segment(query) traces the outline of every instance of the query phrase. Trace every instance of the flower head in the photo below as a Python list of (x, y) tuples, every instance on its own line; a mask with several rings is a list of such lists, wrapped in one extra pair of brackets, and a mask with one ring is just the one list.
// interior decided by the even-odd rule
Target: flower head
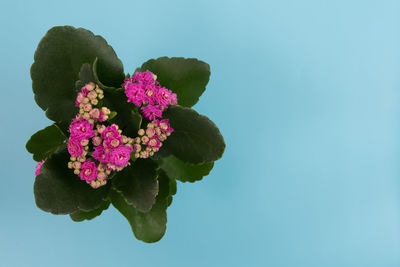
[(117, 148), (110, 151), (110, 163), (121, 167), (125, 167), (128, 163), (130, 158), (130, 154), (132, 153), (132, 147), (130, 146), (121, 146)]
[(128, 98), (128, 102), (132, 102), (133, 103), (137, 106), (141, 106), (145, 100), (146, 99), (146, 95), (145, 92), (142, 87), (141, 84), (137, 84), (129, 83), (125, 86), (125, 93)]
[(169, 120), (167, 119), (165, 119), (160, 121), (157, 120), (157, 124), (163, 133), (172, 133), (174, 131), (173, 128), (172, 129), (169, 123)]
[(97, 166), (94, 162), (90, 160), (86, 160), (81, 166), (81, 170), (79, 174), (81, 180), (86, 180), (88, 183), (97, 179), (98, 171)]
[(162, 114), (161, 106), (157, 105), (148, 105), (144, 107), (142, 107), (142, 113), (144, 117), (145, 118), (149, 120), (154, 120), (155, 118), (159, 118), (163, 115)]
[(104, 131), (101, 134), (101, 136), (103, 139), (109, 137), (119, 137), (120, 135), (118, 131), (117, 127), (114, 123), (113, 125), (106, 127)]
[(92, 157), (102, 163), (108, 163), (109, 161), (109, 154), (108, 154), (103, 146), (96, 146), (98, 147), (94, 147), (94, 152), (91, 153)]
[(156, 96), (155, 94), (155, 98), (156, 102), (166, 108), (167, 108), (169, 104), (171, 104), (172, 99), (174, 94), (176, 98), (176, 95), (169, 90), (163, 87), (160, 87), (158, 90)]
[[(70, 137), (67, 143), (67, 147), (69, 154), (73, 157), (77, 157), (83, 155), (84, 149), (84, 148), (82, 145), (80, 140), (76, 138), (72, 137)], [(84, 140), (88, 140), (86, 139), (81, 139)]]
[(72, 123), (70, 124), (69, 131), (72, 138), (75, 138), (80, 140), (84, 139), (88, 139), (94, 136), (93, 126), (94, 125), (89, 123), (89, 121), (82, 119), (74, 119)]

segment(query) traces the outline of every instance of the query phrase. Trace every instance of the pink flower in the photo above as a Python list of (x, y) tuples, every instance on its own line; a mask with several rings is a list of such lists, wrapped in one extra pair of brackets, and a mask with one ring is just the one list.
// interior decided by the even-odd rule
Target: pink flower
[(94, 162), (90, 160), (86, 160), (81, 166), (81, 171), (79, 174), (81, 180), (85, 180), (88, 182), (90, 182), (96, 180), (97, 178), (98, 173), (97, 166)]
[(116, 126), (116, 125), (113, 124), (113, 125), (106, 127), (106, 128), (101, 134), (101, 136), (103, 139), (107, 137), (119, 137), (120, 135)]
[(161, 117), (162, 115), (162, 111), (160, 106), (158, 105), (148, 105), (144, 107), (142, 107), (142, 112), (144, 117), (149, 120), (153, 120), (157, 117)]
[(141, 106), (143, 102), (146, 98), (146, 96), (145, 92), (140, 84), (136, 84), (128, 83), (125, 90), (125, 93), (128, 98), (128, 102), (132, 102), (133, 103), (137, 106)]
[(37, 176), (41, 174), (40, 170), (45, 161), (46, 160), (43, 160), (39, 162), (38, 163), (36, 167), (35, 175)]
[(131, 79), (132, 82), (142, 83), (144, 84), (148, 84), (155, 83), (154, 77), (152, 72), (147, 70), (144, 72), (136, 72)]
[(130, 146), (122, 146), (115, 149), (110, 152), (110, 163), (117, 166), (123, 167), (127, 165), (129, 161), (130, 157), (130, 155), (132, 152), (132, 147)]
[[(83, 155), (84, 148), (81, 144), (79, 139), (72, 137), (70, 137), (67, 144), (67, 148), (69, 153), (72, 157), (77, 157)], [(83, 139), (81, 140), (85, 140), (87, 139)]]
[(177, 105), (177, 95), (174, 93), (172, 93), (170, 100), (170, 105)]
[(132, 102), (139, 107), (144, 104), (148, 103), (155, 104), (155, 96), (158, 90), (158, 82), (154, 80), (157, 76), (153, 74), (153, 73), (149, 71), (143, 72), (137, 72), (130, 78), (125, 79), (124, 84), (121, 86), (125, 89), (125, 93), (128, 98), (128, 102)]
[(107, 153), (106, 152), (104, 147), (102, 146), (96, 146), (98, 147), (94, 147), (94, 152), (91, 153), (92, 157), (102, 163), (108, 163), (109, 161), (109, 154)]
[(165, 120), (157, 121), (157, 123), (160, 128), (162, 132), (167, 133), (172, 133), (174, 131), (173, 128), (170, 127), (169, 120), (167, 119), (163, 119)]
[(106, 148), (114, 149), (122, 145), (122, 140), (121, 136), (109, 136), (111, 137), (107, 137), (104, 139), (103, 146)]
[(147, 146), (151, 148), (159, 148), (161, 143), (160, 142), (157, 135), (154, 135), (153, 138), (152, 138), (148, 141)]
[(70, 123), (69, 129), (71, 136), (72, 137), (80, 140), (84, 139), (88, 139), (94, 136), (94, 132), (93, 129), (94, 125), (89, 123), (89, 121), (82, 119), (74, 119), (71, 124)]
[(155, 99), (157, 103), (167, 108), (170, 103), (171, 105), (171, 100), (173, 96), (173, 92), (163, 87), (160, 87), (158, 90), (156, 96), (155, 94)]
[[(99, 119), (100, 115), (100, 110), (97, 108), (92, 109), (89, 113), (90, 117), (93, 119)], [(92, 92), (94, 92), (93, 90)]]
[(93, 145), (95, 146), (99, 146), (102, 142), (102, 141), (101, 137), (97, 136), (95, 136), (92, 140)]

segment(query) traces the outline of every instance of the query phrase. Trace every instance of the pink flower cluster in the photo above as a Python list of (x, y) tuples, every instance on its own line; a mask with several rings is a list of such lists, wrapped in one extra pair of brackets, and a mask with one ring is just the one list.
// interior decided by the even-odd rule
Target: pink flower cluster
[[(107, 183), (107, 178), (112, 170), (119, 171), (129, 164), (130, 154), (132, 151), (132, 144), (133, 140), (122, 135), (121, 132), (116, 125), (107, 126), (97, 123), (107, 121), (110, 110), (105, 107), (100, 108), (96, 107), (104, 96), (102, 90), (92, 82), (83, 87), (77, 96), (76, 103), (80, 110), (76, 117), (71, 123), (69, 127), (70, 136), (67, 144), (67, 148), (70, 155), (70, 161), (67, 167), (74, 169), (74, 173), (84, 180), (94, 188), (97, 188)], [(88, 152), (92, 142), (94, 148), (94, 152)], [(87, 158), (89, 156), (101, 163), (98, 164), (92, 160)]]
[(117, 125), (113, 124), (113, 125), (107, 127), (103, 125), (97, 125), (96, 135), (92, 140), (94, 147), (94, 152), (91, 154), (93, 158), (97, 160), (106, 167), (106, 170), (110, 171), (112, 170), (119, 171), (129, 164), (130, 155), (132, 152), (132, 144), (133, 140), (123, 135), (121, 135), (122, 131), (118, 129)]
[(98, 86), (93, 83), (87, 83), (81, 90), (78, 94), (75, 103), (76, 106), (80, 108), (78, 116), (83, 119), (89, 121), (90, 124), (93, 124), (97, 120), (100, 122), (106, 121), (108, 118), (109, 113), (110, 115), (110, 110), (105, 107), (103, 107), (100, 109), (94, 106), (98, 105), (99, 101), (104, 98), (103, 92)]
[(128, 98), (128, 102), (133, 102), (136, 106), (141, 107), (142, 114), (144, 118), (151, 121), (157, 118), (161, 118), (163, 111), (167, 109), (169, 105), (177, 105), (177, 98), (176, 94), (164, 87), (160, 86), (159, 82), (156, 81), (157, 76), (148, 70), (144, 72), (137, 72), (131, 77), (126, 79), (123, 85), (121, 86), (125, 89), (125, 93)]
[(149, 156), (153, 156), (155, 152), (159, 151), (160, 147), (162, 146), (162, 142), (166, 140), (169, 135), (174, 131), (170, 126), (168, 119), (160, 120), (154, 120), (147, 124), (146, 130), (142, 129), (137, 130), (139, 136), (134, 139), (133, 149), (135, 158), (148, 158)]

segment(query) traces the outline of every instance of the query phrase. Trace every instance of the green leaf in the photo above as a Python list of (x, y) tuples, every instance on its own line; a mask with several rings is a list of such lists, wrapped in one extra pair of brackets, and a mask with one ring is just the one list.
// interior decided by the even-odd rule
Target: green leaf
[(81, 210), (75, 211), (76, 212), (70, 214), (71, 219), (76, 222), (80, 222), (86, 220), (91, 220), (96, 217), (100, 215), (104, 210), (107, 210), (110, 204), (110, 202), (109, 200), (105, 200), (101, 202), (100, 206), (90, 211), (85, 211)]
[(189, 108), (177, 106), (171, 106), (163, 115), (164, 118), (168, 118), (170, 124), (174, 131), (163, 144), (162, 149), (167, 150), (184, 162), (195, 163), (211, 162), (220, 158), (224, 152), (225, 146), (224, 140), (216, 125), (206, 117)]
[(149, 159), (138, 159), (132, 164), (124, 169), (115, 176), (112, 181), (114, 188), (122, 194), (128, 203), (140, 211), (145, 212), (149, 211), (153, 205), (158, 191), (158, 176), (157, 169), (160, 167), (155, 162)]
[[(171, 178), (169, 178), (169, 190), (167, 200), (167, 204), (169, 207), (172, 203), (173, 197), (173, 195), (175, 195), (177, 191), (177, 184), (175, 179)], [(164, 173), (166, 177), (168, 177), (165, 172)], [(161, 174), (161, 171), (160, 172)]]
[(200, 180), (205, 176), (209, 174), (214, 165), (214, 162), (207, 162), (198, 164), (194, 164), (186, 163), (172, 155), (170, 156), (159, 160), (160, 166), (166, 173), (170, 177), (181, 181), (182, 182), (194, 182)]
[(113, 111), (112, 110), (108, 117), (109, 120), (112, 120), (117, 114), (117, 112)]
[(90, 211), (97, 208), (107, 196), (109, 189), (109, 184), (105, 186), (95, 189), (91, 188), (86, 182), (81, 180), (78, 176), (74, 174), (72, 170), (67, 167), (69, 156), (68, 152), (65, 150), (54, 154), (41, 166), (41, 174), (37, 176), (34, 185), (34, 190), (35, 200), (38, 207), (43, 210), (55, 214), (66, 214), (73, 213), (79, 210)]
[(120, 89), (108, 90), (104, 90), (104, 105), (112, 111), (116, 112), (115, 117), (111, 121), (115, 123), (122, 129), (124, 135), (128, 136), (133, 138), (137, 136), (137, 133), (140, 128), (142, 120), (142, 116), (136, 111), (134, 105), (127, 102), (127, 98), (121, 87)]
[(33, 154), (33, 159), (37, 161), (43, 160), (48, 157), (52, 154), (59, 148), (64, 145), (64, 141), (67, 139), (63, 132), (59, 128), (57, 125), (53, 124), (53, 125), (47, 127), (37, 132), (33, 135), (31, 137), (28, 141), (26, 145), (27, 151)]
[(205, 90), (210, 76), (210, 66), (206, 63), (193, 58), (180, 58), (176, 57), (170, 58), (166, 57), (162, 57), (157, 59), (152, 59), (146, 62), (141, 66), (140, 71), (144, 71), (149, 70), (157, 75), (157, 79), (161, 85), (171, 90), (177, 94), (178, 101), (178, 105), (190, 107), (194, 105)]
[(130, 224), (134, 234), (138, 239), (148, 243), (156, 242), (160, 240), (164, 234), (166, 230), (167, 217), (166, 210), (171, 200), (175, 190), (170, 186), (174, 184), (168, 176), (166, 176), (164, 172), (160, 172), (159, 179), (159, 193), (156, 199), (156, 202), (151, 209), (151, 210), (146, 213), (139, 211), (127, 203), (121, 193), (113, 189), (110, 192), (110, 198), (113, 205), (126, 217)]
[(87, 83), (91, 82), (95, 82), (95, 78), (93, 72), (91, 64), (87, 63), (86, 63), (82, 65), (79, 74), (79, 79), (75, 84), (76, 92), (80, 91), (82, 87), (84, 87)]
[(76, 91), (75, 90), (75, 83), (78, 79), (78, 75), (84, 63), (92, 63), (97, 56), (99, 62), (97, 70), (98, 76), (102, 83), (111, 86), (119, 87), (122, 83), (124, 79), (123, 65), (116, 55), (114, 51), (101, 36), (96, 36), (91, 32), (85, 29), (68, 26), (59, 26), (49, 30), (40, 42), (34, 56), (34, 62), (31, 68), (32, 85), (36, 102), (46, 113), (47, 117), (54, 121), (70, 120), (75, 116), (78, 110), (75, 106)]

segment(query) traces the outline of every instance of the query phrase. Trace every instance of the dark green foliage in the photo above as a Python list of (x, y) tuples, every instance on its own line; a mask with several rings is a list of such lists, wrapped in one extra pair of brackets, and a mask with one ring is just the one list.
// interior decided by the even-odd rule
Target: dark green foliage
[(79, 210), (90, 211), (98, 207), (107, 196), (109, 189), (109, 185), (96, 189), (91, 188), (85, 181), (83, 181), (68, 168), (67, 164), (69, 160), (69, 153), (65, 150), (63, 151), (54, 153), (43, 165), (41, 168), (41, 174), (36, 177), (34, 188), (34, 193), (37, 206), (43, 210), (55, 214), (67, 214), (75, 212)]
[(86, 220), (91, 220), (96, 217), (100, 215), (104, 210), (107, 210), (110, 204), (110, 202), (108, 199), (101, 202), (100, 206), (92, 210), (88, 211), (79, 210), (75, 212), (70, 214), (71, 219), (76, 222), (80, 222)]
[(49, 30), (40, 42), (34, 56), (34, 62), (31, 68), (32, 85), (36, 102), (46, 113), (47, 117), (54, 121), (70, 120), (74, 117), (77, 111), (75, 104), (76, 93), (75, 90), (75, 83), (78, 79), (78, 75), (84, 63), (93, 63), (96, 57), (98, 60), (98, 75), (101, 81), (106, 85), (119, 87), (124, 78), (123, 66), (113, 50), (101, 36), (96, 36), (91, 32), (85, 29), (66, 26), (61, 27), (55, 27)]
[(214, 123), (206, 117), (197, 113), (194, 109), (178, 106), (171, 106), (163, 115), (164, 118), (168, 118), (171, 126), (174, 128), (174, 131), (164, 144), (162, 148), (167, 150), (182, 161), (192, 163), (199, 163), (215, 161), (221, 157), (225, 148), (225, 143), (223, 137)]
[(172, 179), (165, 175), (162, 171), (159, 176), (159, 192), (154, 205), (148, 212), (144, 213), (136, 209), (131, 205), (127, 203), (122, 194), (115, 190), (110, 190), (110, 196), (113, 206), (119, 210), (126, 218), (130, 224), (133, 232), (137, 239), (141, 240), (148, 243), (156, 242), (160, 240), (164, 234), (166, 230), (167, 217), (166, 210), (172, 200), (172, 195), (175, 195), (176, 189), (171, 182)]
[(138, 159), (131, 165), (125, 168), (114, 177), (112, 181), (114, 188), (121, 193), (128, 203), (137, 209), (143, 212), (149, 211), (155, 201), (156, 196), (159, 190), (158, 186), (158, 174), (157, 170), (160, 166), (150, 159)]
[(29, 152), (33, 154), (33, 158), (35, 161), (39, 161), (43, 160), (48, 157), (52, 154), (58, 149), (64, 145), (64, 142), (67, 138), (57, 125), (53, 124), (53, 125), (47, 127), (37, 132), (33, 135), (31, 137), (26, 144), (26, 148)]
[(196, 164), (185, 163), (172, 155), (170, 156), (159, 160), (160, 166), (166, 173), (170, 177), (181, 181), (182, 182), (194, 182), (200, 180), (205, 176), (209, 174), (214, 165), (214, 162), (208, 162)]

